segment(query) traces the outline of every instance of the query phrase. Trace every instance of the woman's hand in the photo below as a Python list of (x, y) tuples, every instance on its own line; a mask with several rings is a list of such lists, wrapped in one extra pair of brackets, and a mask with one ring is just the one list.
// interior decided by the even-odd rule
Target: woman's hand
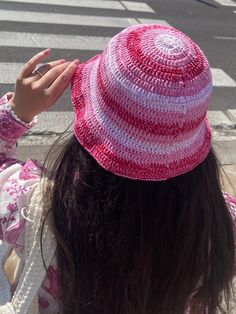
[(67, 87), (70, 81), (72, 76), (76, 70), (79, 63), (77, 59), (72, 62), (65, 62), (65, 60), (58, 60), (44, 64), (35, 71), (35, 67), (46, 57), (50, 54), (50, 49), (46, 49), (36, 55), (25, 64), (18, 76), (16, 82), (15, 93), (9, 101), (9, 104), (18, 117), (25, 122), (29, 122), (33, 120), (34, 116), (46, 110), (53, 105), (56, 101), (63, 93)]

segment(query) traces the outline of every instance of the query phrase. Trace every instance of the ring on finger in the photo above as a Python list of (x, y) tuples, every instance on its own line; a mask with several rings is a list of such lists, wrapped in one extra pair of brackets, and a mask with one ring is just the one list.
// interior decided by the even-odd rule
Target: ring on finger
[(41, 77), (43, 77), (43, 74), (38, 70), (40, 69), (37, 69), (33, 72), (39, 75)]

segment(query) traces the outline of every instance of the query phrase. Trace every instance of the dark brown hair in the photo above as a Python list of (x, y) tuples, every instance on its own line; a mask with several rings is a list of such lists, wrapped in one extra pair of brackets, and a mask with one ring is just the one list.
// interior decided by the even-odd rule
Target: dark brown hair
[[(62, 314), (183, 314), (187, 307), (191, 308), (190, 313), (226, 313), (232, 291), (232, 283), (234, 260), (234, 242), (232, 220), (220, 188), (219, 168), (212, 148), (205, 160), (190, 172), (165, 181), (155, 182), (133, 180), (117, 176), (103, 169), (81, 146), (73, 135), (61, 151), (52, 151), (50, 155), (53, 162), (47, 175), (53, 182), (53, 186), (45, 187), (44, 204), (50, 214), (53, 231), (57, 240), (57, 259), (60, 282), (59, 291), (59, 300)], [(221, 303), (224, 298), (225, 308), (221, 309)]]

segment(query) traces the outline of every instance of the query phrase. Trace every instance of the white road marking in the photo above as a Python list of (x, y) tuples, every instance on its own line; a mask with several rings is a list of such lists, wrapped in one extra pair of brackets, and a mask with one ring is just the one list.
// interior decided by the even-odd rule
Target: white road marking
[(215, 2), (216, 2), (223, 6), (236, 6), (236, 2), (232, 0), (215, 0)]
[(126, 1), (121, 1), (121, 2), (127, 10), (133, 11), (144, 12), (155, 13), (155, 12), (147, 3)]
[(142, 12), (154, 12), (151, 7), (148, 6), (148, 4), (141, 2), (122, 1), (104, 0), (49, 0), (0, 0), (3, 1), (18, 3), (40, 4), (49, 5), (53, 5), (71, 7), (81, 7), (88, 8), (101, 9), (120, 10), (125, 11), (123, 10)]
[(207, 115), (210, 123), (213, 127), (225, 125), (223, 126), (233, 126), (233, 124), (227, 116), (221, 111), (208, 111)]
[(231, 120), (236, 124), (236, 109), (228, 109), (227, 112)]
[(33, 12), (10, 10), (0, 10), (0, 21), (7, 21), (29, 23), (38, 23), (55, 24), (78, 25), (106, 27), (115, 27), (124, 28), (138, 23), (138, 21), (134, 18), (107, 17), (105, 16), (84, 15), (64, 14), (60, 14), (40, 12)]
[(110, 1), (98, 0), (49, 0), (2, 0), (0, 1), (4, 1), (16, 3), (20, 3), (39, 4), (52, 5), (72, 7), (82, 7), (89, 8), (106, 9), (121, 10), (125, 10), (124, 6), (118, 1), (114, 1), (108, 0)]
[(214, 36), (214, 38), (224, 40), (236, 40), (236, 37), (230, 37), (218, 36)]
[[(114, 27), (123, 28), (134, 25), (139, 24), (151, 24), (155, 23), (167, 26), (171, 26), (168, 22), (164, 20), (137, 18), (106, 17), (102, 16), (86, 15), (62, 14), (49, 13), (35, 12), (30, 12), (25, 11), (9, 10), (0, 10), (0, 21), (4, 21), (30, 23), (37, 23), (67, 25), (78, 25), (98, 27)], [(0, 36), (0, 45), (2, 39)], [(46, 34), (40, 34), (46, 36)]]
[(213, 80), (213, 86), (220, 87), (236, 87), (236, 83), (234, 79), (233, 79), (221, 69), (217, 68), (213, 68), (211, 69)]
[(14, 84), (16, 79), (17, 74), (19, 73), (24, 64), (22, 63), (0, 63), (0, 84)]
[(47, 47), (58, 49), (67, 49), (88, 50), (92, 50), (96, 51), (103, 50), (106, 44), (109, 41), (110, 37), (88, 36), (65, 35), (57, 34), (47, 34), (37, 33), (1, 32), (0, 30), (0, 46), (9, 47), (14, 47), (37, 48), (49, 48)]
[(164, 20), (150, 19), (141, 18), (137, 18), (137, 21), (141, 24), (158, 24), (166, 26), (171, 26), (168, 22)]

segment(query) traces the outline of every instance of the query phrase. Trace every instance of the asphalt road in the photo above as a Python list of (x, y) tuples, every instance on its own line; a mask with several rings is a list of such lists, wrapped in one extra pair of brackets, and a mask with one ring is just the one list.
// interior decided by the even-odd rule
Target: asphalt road
[[(230, 7), (211, 0), (152, 0), (128, 1), (98, 0), (47, 0), (27, 0), (23, 1), (13, 0), (8, 1), (0, 0), (0, 94), (14, 88), (14, 77), (21, 63), (23, 63), (42, 48), (55, 43), (51, 59), (60, 58), (72, 59), (79, 58), (82, 62), (100, 52), (106, 40), (121, 30), (127, 23), (151, 21), (160, 21), (180, 29), (198, 43), (207, 56), (214, 73), (214, 88), (212, 104), (210, 110), (225, 111), (229, 109), (236, 109), (236, 0), (219, 0), (231, 3)], [(68, 91), (51, 110), (58, 111), (68, 111), (72, 110)], [(79, 38), (80, 42), (76, 42)]]

